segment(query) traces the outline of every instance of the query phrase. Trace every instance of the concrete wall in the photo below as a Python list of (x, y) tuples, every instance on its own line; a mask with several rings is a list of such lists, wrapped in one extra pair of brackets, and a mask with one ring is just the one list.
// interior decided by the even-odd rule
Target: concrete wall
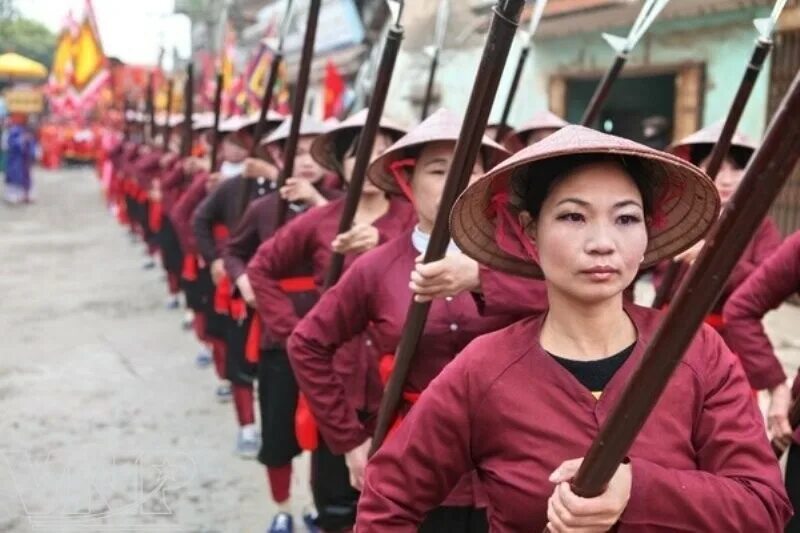
[[(753, 8), (690, 19), (664, 21), (655, 24), (634, 51), (628, 63), (629, 68), (677, 65), (688, 62), (706, 64), (706, 85), (702, 121), (704, 126), (725, 117), (751, 53), (756, 34), (752, 19), (767, 14), (764, 9)], [(613, 53), (598, 32), (537, 42), (528, 59), (510, 119), (511, 124), (519, 124), (536, 112), (547, 108), (547, 91), (550, 77), (557, 74), (604, 71), (613, 59)], [(467, 103), (482, 49), (472, 48), (463, 50), (448, 49), (443, 53), (437, 79), (442, 92), (444, 106), (463, 112)], [(411, 125), (418, 119), (419, 108), (412, 108), (409, 97), (414, 88), (425, 83), (429, 61), (423, 54), (401, 51), (386, 108), (388, 114)], [(760, 76), (741, 121), (739, 130), (756, 138), (761, 136), (765, 127), (769, 70), (768, 64)], [(522, 43), (516, 42), (512, 49), (492, 113), (492, 119), (499, 119)], [(624, 36), (626, 28), (613, 33)]]

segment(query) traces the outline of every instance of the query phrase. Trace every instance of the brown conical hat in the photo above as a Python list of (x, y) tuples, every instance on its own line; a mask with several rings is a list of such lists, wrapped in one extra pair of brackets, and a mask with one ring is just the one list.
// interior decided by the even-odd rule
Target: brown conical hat
[[(322, 121), (310, 115), (303, 115), (300, 125), (300, 136), (314, 136), (324, 134), (328, 129)], [(284, 120), (272, 133), (259, 143), (263, 146), (275, 143), (282, 143), (288, 138), (290, 131), (292, 119), (289, 117)]]
[[(515, 153), (525, 146), (517, 132), (514, 128), (508, 125), (503, 125), (500, 137), (500, 143), (511, 153)], [(496, 131), (500, 128), (500, 122), (491, 122), (487, 125), (486, 134), (490, 139), (497, 139)]]
[[(219, 132), (228, 133), (237, 131), (255, 126), (258, 122), (260, 112), (256, 112), (246, 115), (235, 115), (228, 118), (221, 122), (219, 126)], [(281, 123), (286, 117), (269, 109), (266, 119), (267, 126), (275, 126)]]
[(522, 139), (526, 139), (529, 135), (535, 131), (545, 129), (552, 129), (557, 130), (569, 125), (569, 123), (553, 113), (549, 111), (544, 111), (534, 115), (530, 120), (517, 129), (517, 133)]
[(213, 127), (214, 123), (214, 112), (203, 112), (199, 113), (193, 113), (193, 124), (192, 126), (193, 130), (200, 130), (209, 129)]
[[(675, 143), (667, 148), (669, 152), (685, 159), (689, 160), (691, 148), (694, 146), (703, 145), (712, 146), (717, 143), (721, 134), (724, 125), (724, 121), (719, 121), (697, 131)], [(736, 131), (733, 136), (731, 143), (731, 148), (740, 150), (745, 153), (749, 157), (757, 149), (757, 143), (740, 132)]]
[[(312, 157), (323, 167), (334, 172), (339, 172), (343, 154), (338, 153), (343, 145), (349, 145), (354, 137), (362, 130), (366, 122), (368, 110), (365, 108), (330, 129), (315, 139), (311, 148)], [(406, 133), (404, 129), (396, 125), (389, 119), (381, 118), (380, 129), (390, 134), (394, 140)]]
[(638, 158), (645, 167), (648, 178), (652, 178), (657, 184), (658, 223), (649, 227), (649, 240), (642, 267), (646, 268), (665, 258), (673, 257), (704, 237), (718, 216), (720, 201), (714, 184), (704, 172), (690, 163), (673, 155), (647, 147), (635, 142), (580, 126), (567, 126), (552, 135), (518, 152), (491, 170), (462, 194), (454, 205), (450, 219), (452, 237), (462, 251), (479, 262), (497, 270), (532, 278), (543, 278), (542, 270), (534, 260), (512, 254), (498, 245), (497, 232), (498, 220), (492, 203), (497, 192), (509, 192), (512, 175), (524, 168), (527, 179), (536, 179), (536, 164), (549, 159), (582, 154), (607, 154)]
[[(398, 194), (402, 192), (395, 179), (390, 167), (394, 162), (410, 157), (412, 153), (425, 145), (433, 142), (446, 141), (457, 142), (460, 133), (462, 122), (461, 117), (446, 109), (439, 109), (389, 147), (385, 152), (372, 161), (367, 171), (367, 176), (377, 187), (391, 194)], [(510, 153), (498, 143), (483, 135), (482, 146), (488, 161), (499, 161), (505, 159)]]

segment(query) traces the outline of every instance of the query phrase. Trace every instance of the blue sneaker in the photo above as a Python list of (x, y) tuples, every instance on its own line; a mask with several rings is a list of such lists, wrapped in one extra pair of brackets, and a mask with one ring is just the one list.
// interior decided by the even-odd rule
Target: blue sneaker
[(176, 297), (177, 298), (172, 298), (167, 300), (165, 306), (167, 310), (175, 310), (180, 308), (180, 302), (178, 298)]
[(213, 363), (213, 358), (211, 353), (204, 350), (199, 352), (196, 356), (195, 361), (195, 365), (199, 368), (206, 368)]
[(229, 383), (223, 383), (217, 387), (215, 394), (218, 402), (221, 403), (229, 403), (232, 399), (232, 393), (231, 388)]
[(303, 514), (303, 520), (307, 533), (321, 533), (322, 530), (317, 526), (318, 514), (314, 511), (305, 511)]
[(293, 519), (291, 515), (287, 513), (278, 513), (273, 519), (271, 524), (266, 533), (294, 533), (293, 523)]
[(247, 459), (254, 459), (257, 457), (261, 447), (261, 439), (256, 424), (250, 424), (240, 428), (237, 438), (235, 452), (240, 458)]
[(146, 270), (150, 270), (154, 269), (156, 265), (155, 261), (151, 259), (151, 260), (146, 261), (143, 265), (143, 269)]

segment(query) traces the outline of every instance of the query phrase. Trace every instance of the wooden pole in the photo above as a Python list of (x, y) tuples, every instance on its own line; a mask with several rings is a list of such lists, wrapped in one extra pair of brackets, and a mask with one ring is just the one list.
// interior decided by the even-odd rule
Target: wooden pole
[[(289, 134), (284, 146), (284, 164), (279, 175), (277, 186), (278, 190), (285, 185), (287, 179), (292, 176), (294, 163), (308, 85), (311, 64), (313, 56), (317, 25), (322, 0), (310, 0), (304, 40), (293, 104), (292, 115)], [(288, 204), (284, 199), (280, 199), (276, 211), (276, 228), (282, 226), (285, 220), (288, 208)]]
[[(744, 74), (730, 108), (720, 135), (711, 152), (706, 171), (711, 178), (715, 179), (727, 154), (744, 110), (766, 59), (772, 48), (772, 41), (767, 39), (759, 38), (756, 43)], [(657, 309), (664, 306), (672, 293), (679, 276), (681, 262), (671, 261), (665, 273), (663, 280), (656, 293), (652, 306)]]
[(184, 119), (182, 135), (181, 154), (184, 157), (190, 157), (192, 149), (193, 137), (194, 82), (193, 78), (194, 72), (193, 64), (191, 61), (187, 64), (186, 77), (184, 89)]
[(495, 137), (495, 141), (501, 143), (506, 129), (510, 113), (518, 88), (524, 66), (530, 51), (530, 44), (526, 44), (522, 49), (516, 66), (515, 71), (509, 91), (503, 110)]
[(628, 58), (627, 53), (618, 53), (614, 61), (598, 85), (587, 107), (581, 120), (581, 125), (591, 128), (602, 109), (614, 83), (619, 76)]
[(163, 151), (168, 151), (170, 139), (172, 132), (172, 127), (170, 123), (171, 114), (171, 110), (173, 102), (175, 80), (173, 79), (168, 82), (167, 104), (165, 111), (165, 120), (163, 130)]
[[(490, 111), (495, 99), (498, 86), (517, 27), (524, 0), (501, 0), (494, 8), (490, 26), (464, 120), (455, 149), (427, 250), (424, 259), (425, 263), (438, 260), (444, 257), (450, 239), (449, 228), (449, 215), (453, 204), (460, 193), (466, 188), (480, 150)], [(409, 369), (422, 334), (431, 304), (412, 302), (407, 314), (402, 336), (399, 342), (395, 358), (395, 365), (382, 399), (377, 419), (377, 425), (370, 452), (374, 453), (381, 445), (395, 416)]]
[[(367, 168), (370, 162), (371, 156), (392, 77), (395, 64), (403, 37), (403, 29), (398, 22), (388, 30), (376, 78), (373, 87), (371, 101), (364, 126), (361, 132), (356, 152), (354, 165), (337, 234), (344, 233), (351, 228), (355, 216), (365, 180)], [(330, 263), (325, 282), (325, 287), (329, 288), (337, 282), (343, 270), (345, 256), (340, 253), (334, 253)]]
[(438, 66), (440, 51), (437, 47), (433, 53), (433, 55), (429, 69), (428, 78), (426, 86), (426, 90), (423, 101), (420, 118), (422, 122), (428, 115), (432, 98), (435, 76)]
[(220, 140), (219, 124), (220, 120), (223, 83), (223, 74), (217, 71), (216, 78), (215, 95), (213, 104), (214, 106), (214, 121), (211, 134), (210, 166), (211, 172), (214, 172), (217, 166)]
[(691, 269), (646, 351), (640, 366), (630, 380), (587, 453), (573, 483), (573, 492), (584, 497), (593, 497), (602, 493), (625, 456), (660, 397), (689, 344), (721, 293), (727, 279), (769, 208), (791, 174), (800, 157), (800, 122), (796, 119), (800, 111), (800, 74), (799, 72), (771, 122), (763, 142), (752, 158), (739, 187), (712, 231), (705, 247)]

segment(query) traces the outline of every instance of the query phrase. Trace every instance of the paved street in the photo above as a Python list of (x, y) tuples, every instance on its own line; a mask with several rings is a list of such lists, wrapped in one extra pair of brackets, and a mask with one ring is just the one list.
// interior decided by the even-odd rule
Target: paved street
[[(165, 287), (160, 269), (143, 271), (143, 244), (133, 244), (126, 233), (104, 209), (99, 185), (91, 168), (54, 172), (37, 171), (38, 200), (35, 205), (22, 208), (0, 204), (0, 428), (0, 532), (135, 531), (263, 532), (273, 511), (268, 503), (264, 470), (256, 463), (237, 459), (232, 453), (236, 429), (232, 405), (217, 404), (213, 396), (216, 380), (212, 369), (196, 369), (192, 361), (199, 347), (192, 334), (180, 330), (181, 312), (165, 310)], [(800, 309), (787, 306), (768, 317), (768, 327), (792, 376), (800, 359)], [(309, 500), (306, 480), (307, 460), (297, 461), (294, 485), (296, 518)]]
[[(92, 168), (57, 172), (36, 171), (38, 202), (25, 208), (0, 204), (0, 333), (0, 529), (3, 533), (37, 531), (185, 531), (264, 532), (274, 509), (269, 507), (264, 469), (256, 462), (239, 459), (232, 453), (237, 428), (232, 404), (217, 404), (213, 393), (217, 384), (213, 369), (196, 369), (193, 361), (199, 347), (192, 334), (180, 330), (181, 312), (165, 310), (166, 289), (159, 269), (143, 271), (144, 251), (142, 243), (132, 244), (125, 230), (106, 213)], [(308, 501), (306, 485), (295, 475), (296, 516)], [(296, 470), (308, 472), (304, 460)]]

